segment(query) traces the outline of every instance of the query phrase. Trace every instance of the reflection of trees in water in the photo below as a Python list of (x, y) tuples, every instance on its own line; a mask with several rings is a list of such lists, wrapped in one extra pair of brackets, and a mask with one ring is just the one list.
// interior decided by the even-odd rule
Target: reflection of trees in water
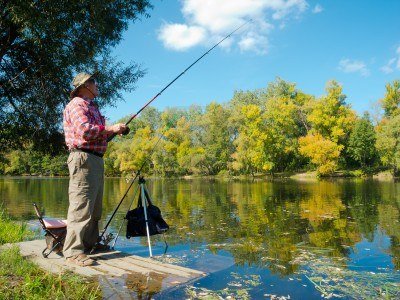
[(148, 300), (153, 299), (153, 296), (161, 291), (162, 287), (162, 283), (166, 276), (165, 274), (156, 273), (151, 271), (149, 274), (134, 273), (126, 275), (125, 283), (127, 287), (131, 292), (135, 299), (142, 300)]
[(340, 196), (342, 186), (336, 183), (324, 181), (317, 184), (307, 185), (308, 195), (301, 203), (301, 217), (307, 219), (311, 227), (308, 237), (311, 245), (320, 248), (329, 248), (334, 250), (330, 253), (334, 256), (343, 256), (349, 253), (349, 246), (353, 246), (357, 242), (361, 240), (361, 237), (354, 222), (351, 220), (345, 205), (344, 205)]
[(294, 187), (290, 185), (281, 183), (248, 183), (244, 185), (239, 183), (232, 186), (232, 190), (236, 193), (236, 199), (240, 224), (235, 233), (235, 238), (239, 240), (235, 249), (231, 249), (237, 263), (242, 264), (248, 263), (261, 266), (267, 265), (272, 271), (278, 272), (284, 274), (290, 273), (294, 271), (293, 266), (289, 263), (292, 259), (294, 245), (302, 241), (301, 235), (305, 233), (306, 222), (299, 218), (299, 208), (298, 204), (303, 194), (300, 190), (297, 194)]
[[(201, 243), (210, 244), (211, 250), (224, 249), (232, 253), (237, 264), (251, 264), (261, 266), (267, 266), (273, 271), (283, 274), (292, 273), (298, 267), (291, 264), (299, 244), (305, 243), (310, 246), (332, 249), (326, 253), (332, 256), (345, 256), (349, 254), (349, 249), (361, 240), (361, 235), (373, 237), (373, 230), (378, 224), (378, 212), (376, 204), (379, 199), (380, 188), (358, 182), (343, 183), (339, 182), (318, 182), (301, 184), (293, 182), (282, 183), (276, 182), (209, 182), (195, 180), (186, 182), (171, 183), (166, 192), (170, 198), (168, 202), (163, 202), (161, 207), (167, 220), (175, 227), (168, 237), (171, 244), (188, 242), (195, 246)], [(159, 187), (153, 190), (154, 198), (163, 197)], [(366, 202), (371, 196), (371, 204)]]
[(374, 238), (374, 234), (378, 226), (389, 236), (391, 241), (389, 250), (391, 254), (393, 263), (396, 269), (400, 269), (400, 184), (389, 181), (383, 182), (358, 180), (348, 182), (344, 185), (346, 193), (343, 197), (345, 199), (351, 199), (350, 203), (351, 207), (350, 212), (359, 228), (361, 234), (371, 242)]
[(66, 217), (63, 213), (68, 208), (68, 180), (61, 178), (6, 178), (0, 179), (0, 191), (1, 197), (0, 201), (3, 202), (8, 212), (13, 216), (23, 217), (25, 219), (32, 219), (34, 216), (34, 212), (32, 203), (35, 201), (44, 212), (46, 216), (59, 217)]
[(369, 241), (373, 240), (376, 227), (379, 223), (378, 216), (378, 204), (381, 200), (382, 197), (381, 184), (377, 184), (373, 181), (357, 180), (343, 182), (340, 196), (346, 206), (346, 212), (354, 221), (361, 235)]
[(399, 202), (397, 202), (397, 205), (383, 204), (379, 204), (379, 214), (380, 222), (381, 226), (385, 232), (390, 238), (391, 242), (390, 248), (389, 250), (391, 254), (393, 263), (396, 269), (399, 270), (400, 268), (400, 217)]
[[(281, 182), (222, 181), (199, 179), (197, 180), (148, 180), (148, 187), (156, 205), (160, 207), (165, 218), (171, 227), (167, 237), (169, 245), (188, 243), (192, 248), (206, 243), (213, 252), (223, 248), (231, 253), (237, 264), (250, 264), (267, 267), (280, 274), (289, 274), (296, 270), (297, 266), (291, 264), (297, 254), (296, 249), (306, 246), (331, 249), (328, 253), (332, 256), (347, 256), (350, 248), (364, 236), (369, 240), (373, 241), (375, 229), (380, 226), (392, 240), (390, 250), (395, 265), (399, 269), (400, 253), (400, 204), (399, 200), (400, 184), (391, 182), (343, 180), (312, 182), (297, 182), (293, 181)], [(65, 217), (68, 206), (68, 179), (14, 179), (2, 178), (0, 182), (0, 190), (1, 200), (13, 216), (33, 217), (32, 201), (36, 201), (40, 207), (45, 208), (45, 215), (52, 217)], [(106, 179), (104, 192), (103, 211), (103, 221), (107, 219), (125, 192), (128, 184), (124, 179)], [(120, 209), (116, 218), (117, 224), (124, 216), (132, 199), (134, 189), (132, 189)]]

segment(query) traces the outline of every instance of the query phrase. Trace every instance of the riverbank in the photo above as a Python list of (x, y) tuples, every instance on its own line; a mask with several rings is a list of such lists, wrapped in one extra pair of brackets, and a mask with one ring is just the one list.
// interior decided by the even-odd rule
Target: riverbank
[[(164, 176), (154, 175), (143, 175), (148, 179), (181, 179), (190, 180), (195, 179), (218, 180), (218, 179), (225, 180), (279, 180), (283, 179), (306, 180), (319, 180), (341, 178), (366, 178), (388, 181), (397, 179), (390, 170), (372, 170), (367, 171), (360, 169), (356, 169), (352, 170), (339, 170), (329, 175), (321, 176), (315, 171), (285, 172), (270, 174), (239, 175), (231, 175), (226, 173), (215, 175), (185, 175), (181, 176), (177, 175)], [(14, 178), (18, 177), (25, 178), (70, 178), (67, 176), (54, 176), (30, 174), (23, 174), (19, 175), (0, 175), (1, 177), (8, 178), (6, 177)], [(106, 176), (106, 178), (124, 178), (128, 180), (132, 178), (132, 176)]]
[(388, 170), (369, 170), (356, 169), (352, 170), (339, 170), (329, 175), (321, 176), (320, 177), (316, 171), (284, 172), (269, 174), (264, 174), (244, 175), (236, 175), (236, 176), (227, 174), (217, 175), (201, 176), (203, 175), (191, 175), (175, 177), (181, 179), (223, 179), (246, 180), (279, 180), (283, 179), (306, 180), (319, 180), (341, 178), (365, 178), (383, 180), (393, 180), (399, 177), (394, 176), (392, 172)]
[[(33, 263), (25, 259), (21, 256), (17, 247), (14, 247), (0, 251), (0, 299), (101, 299), (101, 292), (97, 283), (89, 281), (85, 278), (68, 273), (55, 275), (45, 272)], [(24, 224), (18, 223), (10, 219), (3, 208), (0, 207), (0, 246), (7, 243), (14, 243), (28, 239), (35, 234)]]

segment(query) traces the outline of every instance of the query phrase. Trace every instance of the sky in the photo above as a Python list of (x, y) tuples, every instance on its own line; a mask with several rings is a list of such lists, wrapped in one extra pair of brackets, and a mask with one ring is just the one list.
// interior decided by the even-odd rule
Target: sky
[(104, 113), (112, 123), (136, 112), (182, 71), (222, 38), (249, 19), (253, 21), (207, 55), (155, 100), (152, 105), (161, 110), (170, 107), (184, 108), (194, 104), (204, 106), (214, 101), (221, 103), (229, 102), (236, 90), (252, 90), (265, 87), (277, 77), (296, 84), (298, 89), (318, 97), (324, 95), (326, 82), (333, 79), (341, 84), (348, 103), (360, 114), (374, 109), (374, 104), (384, 96), (386, 84), (400, 78), (400, 1), (395, 0), (168, 0), (152, 1), (154, 8), (149, 11), (150, 16), (130, 24), (121, 41), (112, 51), (112, 55), (124, 63), (136, 62), (146, 71), (146, 75), (137, 82), (135, 91), (123, 94), (124, 101), (118, 102), (115, 107), (105, 109)]

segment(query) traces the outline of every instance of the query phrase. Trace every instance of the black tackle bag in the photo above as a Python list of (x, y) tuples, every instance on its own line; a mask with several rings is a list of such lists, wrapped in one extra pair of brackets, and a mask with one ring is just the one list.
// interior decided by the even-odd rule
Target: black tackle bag
[(148, 198), (147, 199), (148, 204), (147, 209), (147, 214), (149, 230), (149, 234), (152, 235), (161, 234), (165, 232), (169, 229), (169, 226), (162, 217), (160, 209), (157, 206), (153, 205), (149, 196), (146, 188), (144, 188), (145, 194), (146, 195), (142, 195), (142, 189), (140, 189), (138, 201), (138, 204), (136, 208), (127, 212), (125, 219), (127, 219), (127, 226), (126, 235), (127, 239), (132, 237), (143, 236), (147, 236), (145, 219), (144, 210), (142, 203), (142, 197)]

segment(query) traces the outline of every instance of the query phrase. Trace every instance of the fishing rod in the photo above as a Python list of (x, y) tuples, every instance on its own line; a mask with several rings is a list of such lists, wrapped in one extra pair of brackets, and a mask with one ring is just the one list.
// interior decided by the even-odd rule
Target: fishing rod
[[(135, 118), (149, 105), (158, 97), (170, 86), (185, 73), (205, 56), (224, 41), (246, 25), (252, 22), (252, 19), (250, 19), (238, 27), (222, 39), (202, 55), (163, 88), (152, 98), (136, 113), (129, 118), (129, 120), (124, 124), (127, 125)], [(115, 215), (128, 193), (136, 179), (139, 177), (140, 173), (144, 166), (147, 160), (145, 160), (134, 177), (131, 182), (119, 203), (113, 212), (111, 216), (103, 230), (98, 240), (91, 250), (91, 254), (103, 239), (106, 241), (110, 239), (110, 235), (104, 238), (105, 233), (107, 229)], [(112, 134), (107, 138), (107, 142), (109, 142), (118, 134)], [(155, 145), (151, 151), (152, 153), (155, 149), (155, 148), (163, 136), (161, 135)]]
[[(249, 19), (249, 20), (242, 24), (212, 47), (202, 55), (190, 65), (182, 72), (170, 82), (160, 91), (143, 106), (138, 112), (131, 116), (127, 122), (125, 124), (126, 126), (134, 119), (149, 105), (158, 97), (170, 86), (193, 66), (205, 56), (209, 53), (215, 48), (232, 35), (247, 24), (252, 22), (252, 19)], [(107, 142), (109, 142), (118, 134), (114, 133), (107, 138)]]

